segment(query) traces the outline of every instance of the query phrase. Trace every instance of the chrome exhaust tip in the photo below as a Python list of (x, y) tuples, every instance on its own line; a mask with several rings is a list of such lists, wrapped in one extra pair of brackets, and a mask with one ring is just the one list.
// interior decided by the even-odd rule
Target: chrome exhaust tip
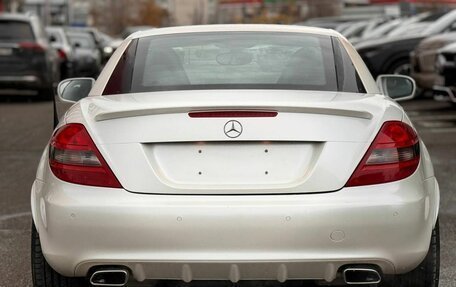
[(381, 282), (381, 275), (376, 269), (367, 267), (348, 267), (343, 270), (343, 278), (345, 283), (349, 285), (358, 285), (377, 284)]
[(121, 287), (126, 285), (128, 281), (129, 277), (129, 272), (124, 269), (102, 269), (94, 272), (91, 276), (89, 280), (92, 286), (104, 286)]

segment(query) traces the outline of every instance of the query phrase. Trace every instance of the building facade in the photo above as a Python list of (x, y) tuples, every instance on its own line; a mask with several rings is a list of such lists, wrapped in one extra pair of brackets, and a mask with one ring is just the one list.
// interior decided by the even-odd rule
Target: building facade
[(38, 15), (42, 20), (45, 25), (63, 25), (68, 23), (69, 19), (69, 13), (68, 6), (69, 0), (26, 0), (22, 2), (21, 10), (24, 12), (31, 13)]
[(155, 3), (164, 9), (167, 10), (170, 18), (170, 24), (175, 26), (186, 25), (209, 24), (213, 23), (217, 23), (217, 14), (218, 0), (155, 0)]
[(288, 24), (298, 22), (308, 18), (329, 16), (340, 15), (343, 5), (342, 0), (254, 0), (219, 0), (218, 11), (218, 23), (281, 23)]

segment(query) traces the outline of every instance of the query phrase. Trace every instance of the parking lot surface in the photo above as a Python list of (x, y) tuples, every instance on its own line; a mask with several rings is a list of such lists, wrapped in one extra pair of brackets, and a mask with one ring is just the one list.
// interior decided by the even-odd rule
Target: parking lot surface
[[(30, 255), (30, 230), (31, 224), (30, 201), (30, 190), (40, 156), (52, 132), (52, 103), (7, 97), (0, 100), (0, 256), (1, 260), (0, 269), (0, 287), (18, 287), (31, 286)], [(441, 271), (440, 275), (442, 287), (451, 287), (456, 286), (456, 181), (453, 177), (456, 173), (456, 108), (447, 103), (442, 103), (427, 99), (407, 102), (403, 104), (429, 150), (433, 161), (436, 174), (439, 181), (441, 193), (440, 219), (441, 239)]]

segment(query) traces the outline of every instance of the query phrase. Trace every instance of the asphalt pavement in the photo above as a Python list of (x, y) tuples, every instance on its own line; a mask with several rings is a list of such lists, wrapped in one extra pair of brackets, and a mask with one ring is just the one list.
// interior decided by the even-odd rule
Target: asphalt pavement
[[(0, 287), (18, 287), (31, 286), (30, 255), (30, 231), (31, 225), (30, 202), (30, 190), (40, 156), (52, 132), (52, 106), (51, 102), (32, 101), (21, 98), (0, 98)], [(441, 229), (441, 287), (456, 287), (456, 181), (454, 175), (456, 175), (456, 108), (447, 103), (442, 103), (431, 100), (415, 100), (403, 104), (429, 150), (433, 161), (436, 174), (439, 181), (441, 193), (440, 219)]]

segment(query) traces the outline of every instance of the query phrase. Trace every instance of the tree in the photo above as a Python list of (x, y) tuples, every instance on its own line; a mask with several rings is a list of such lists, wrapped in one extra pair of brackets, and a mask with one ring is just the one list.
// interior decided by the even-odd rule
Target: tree
[(338, 0), (339, 1), (329, 0), (308, 0), (309, 10), (309, 14), (310, 18), (317, 17), (321, 17), (339, 15), (341, 11), (341, 9), (343, 5), (342, 1)]
[(163, 25), (165, 21), (167, 21), (168, 16), (168, 12), (160, 7), (156, 5), (154, 1), (145, 1), (145, 3), (140, 4), (139, 11), (140, 9), (140, 13), (139, 24), (142, 25), (147, 25), (157, 27), (159, 27)]
[(167, 23), (168, 13), (157, 5), (156, 5), (154, 0), (105, 0), (103, 1), (92, 1), (93, 4), (91, 14), (93, 19), (94, 25), (104, 30), (110, 34), (115, 35), (120, 34), (127, 26), (142, 26), (144, 25), (158, 27)]

